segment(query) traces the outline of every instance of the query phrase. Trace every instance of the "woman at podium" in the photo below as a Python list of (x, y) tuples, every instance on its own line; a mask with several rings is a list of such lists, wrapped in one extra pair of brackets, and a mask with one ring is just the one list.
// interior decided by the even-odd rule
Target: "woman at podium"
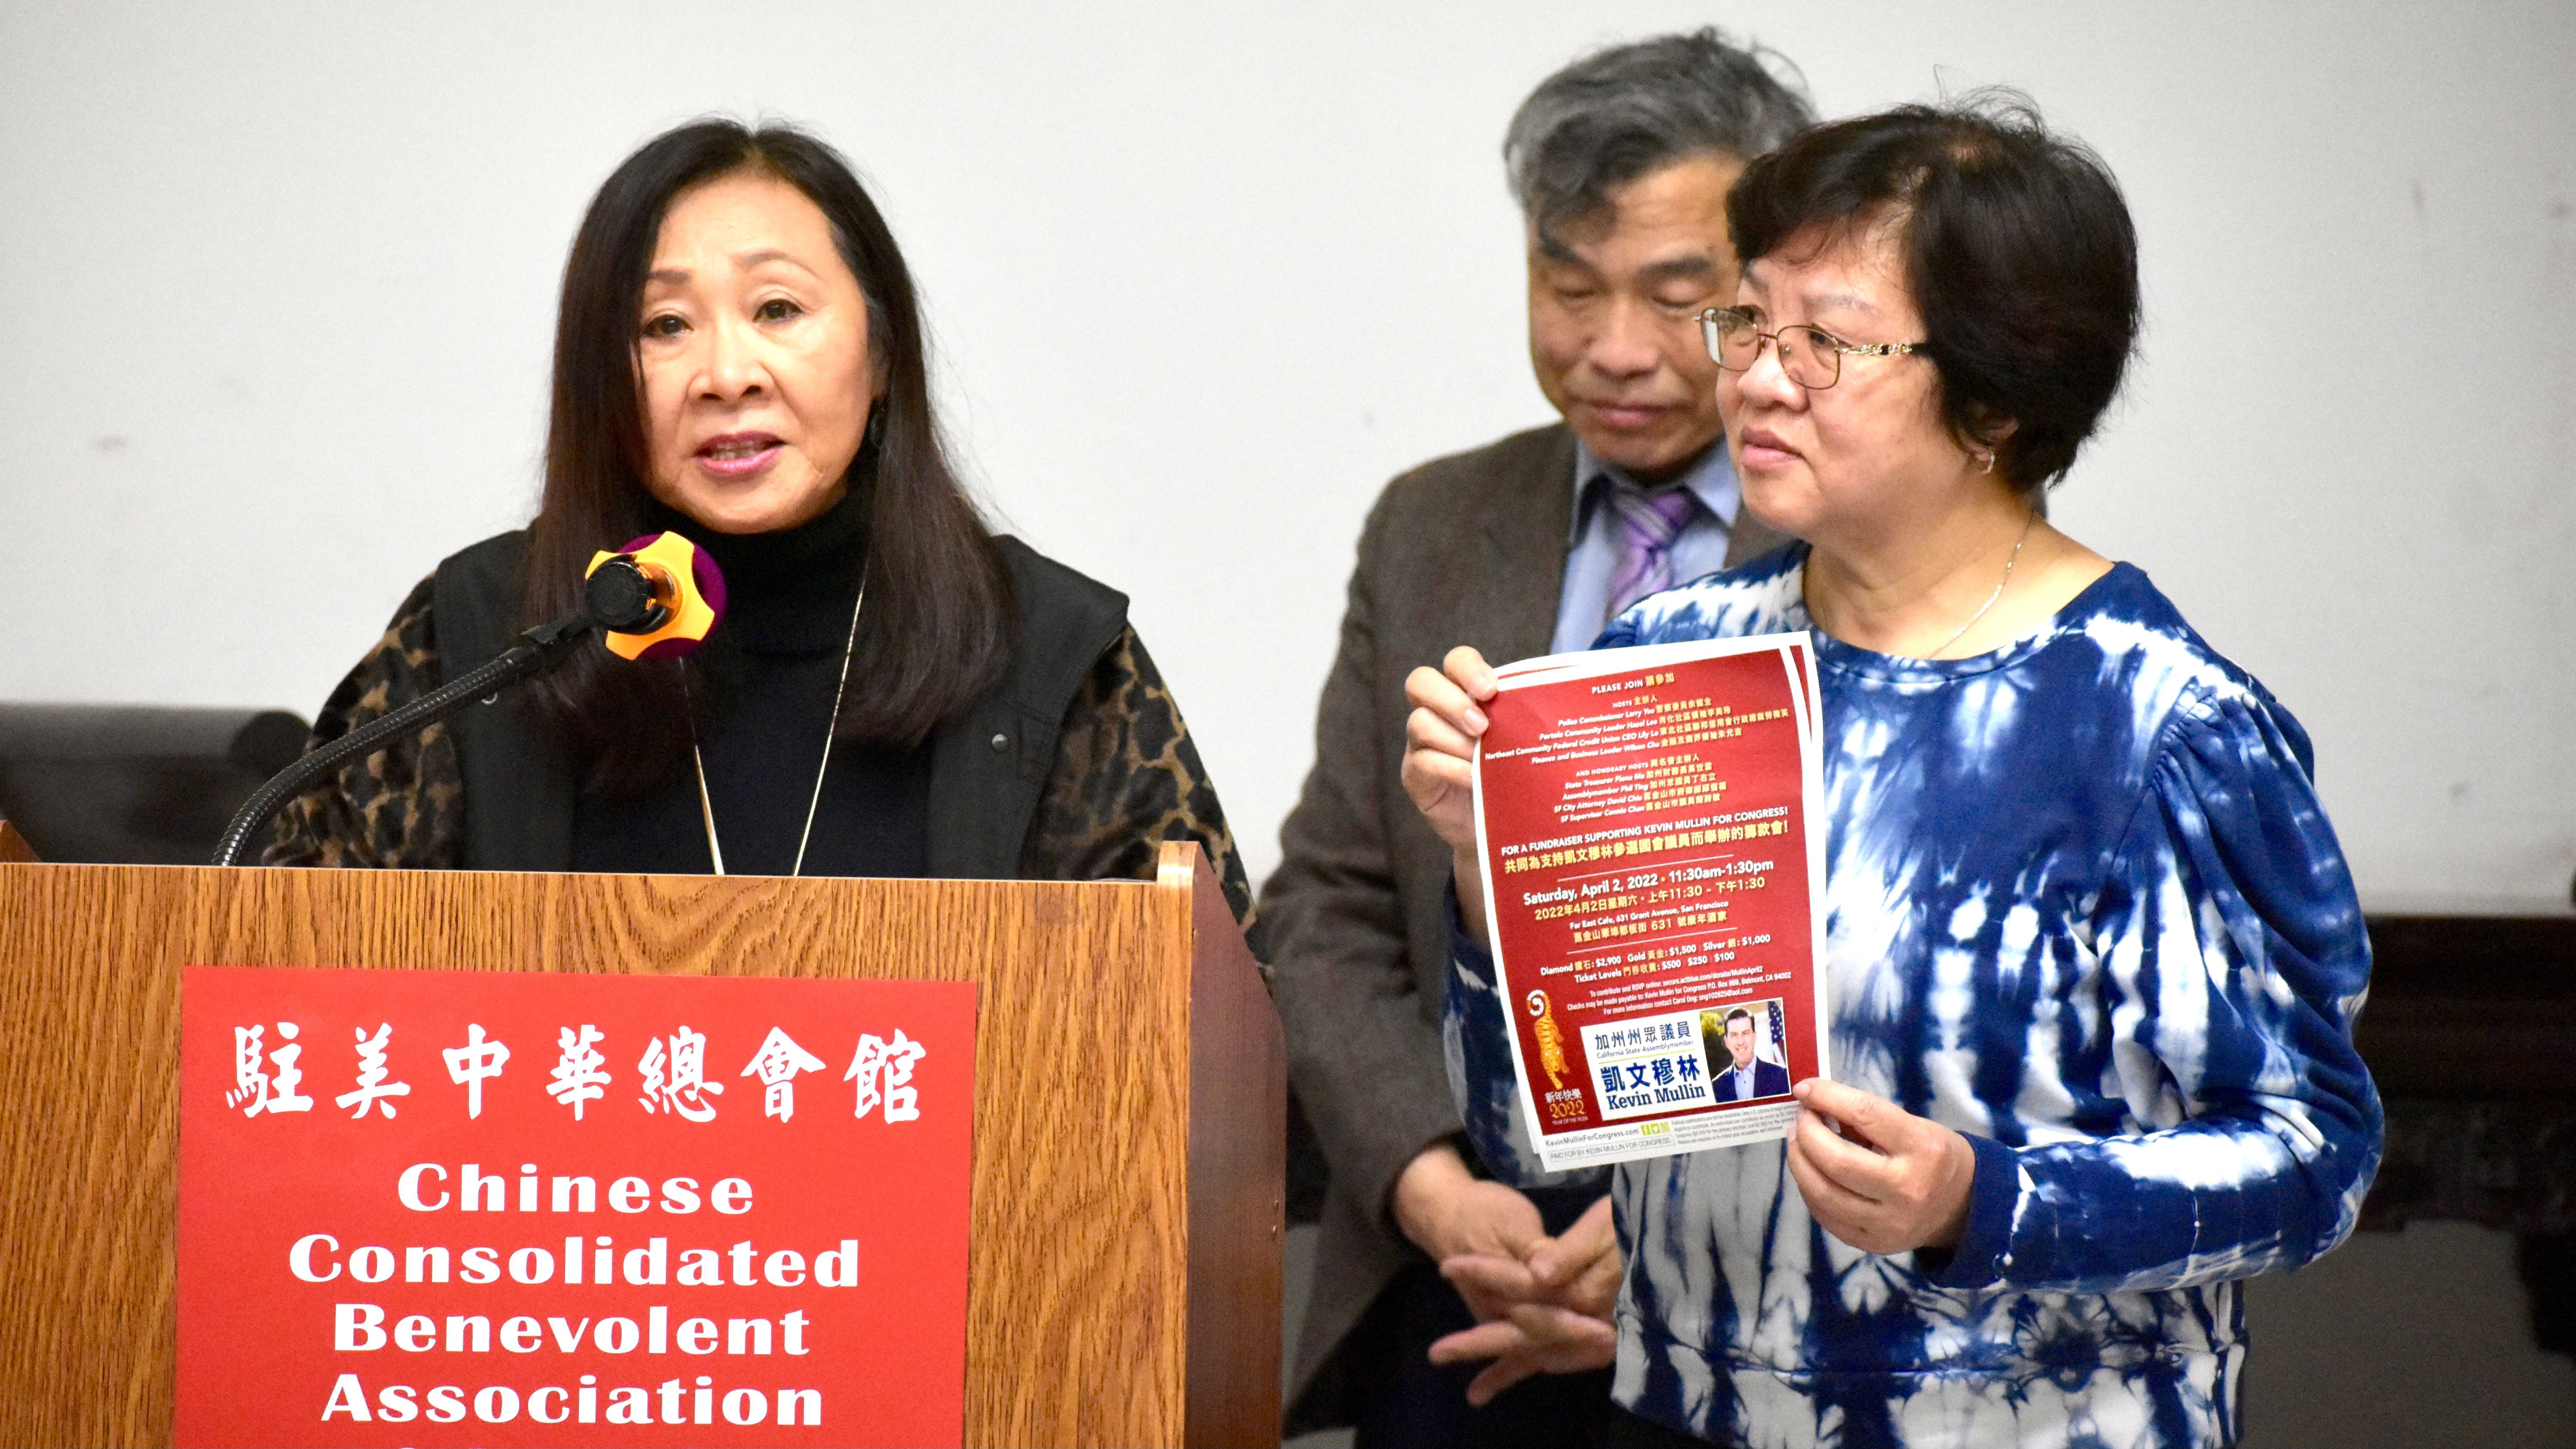
[(628, 663), (590, 641), (555, 671), (366, 759), (284, 809), (263, 859), (273, 865), (1064, 879), (1150, 876), (1161, 841), (1197, 839), (1240, 917), (1250, 901), (1228, 828), (1184, 722), (1126, 614), (1124, 596), (984, 527), (945, 454), (931, 400), (918, 302), (907, 265), (873, 201), (833, 149), (794, 128), (702, 121), (660, 135), (621, 164), (596, 195), (574, 241), (561, 292), (542, 502), (531, 524), (450, 556), (412, 594), (318, 716), (316, 744), (335, 738), (503, 651), (520, 631), (577, 607), (593, 553), (666, 529), (686, 535), (722, 568), (728, 609), (706, 646), (684, 659)]

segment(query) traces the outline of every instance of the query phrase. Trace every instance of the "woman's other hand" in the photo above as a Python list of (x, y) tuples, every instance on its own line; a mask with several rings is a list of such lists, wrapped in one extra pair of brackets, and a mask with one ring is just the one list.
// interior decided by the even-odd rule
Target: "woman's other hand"
[(1869, 1253), (1892, 1254), (1926, 1247), (1955, 1248), (1964, 1229), (1975, 1168), (1975, 1151), (1960, 1133), (1907, 1111), (1882, 1098), (1826, 1079), (1798, 1082), (1794, 1094), (1804, 1108), (1788, 1141), (1787, 1162), (1812, 1217), (1842, 1242)]
[(1481, 943), (1486, 937), (1481, 869), (1475, 843), (1471, 763), (1476, 743), (1489, 724), (1480, 704), (1498, 692), (1494, 673), (1476, 649), (1461, 645), (1447, 653), (1442, 671), (1420, 666), (1407, 679), (1406, 694), (1414, 708), (1407, 722), (1407, 748), (1400, 774), (1407, 794), (1435, 831), (1452, 849), (1461, 914), (1469, 936)]

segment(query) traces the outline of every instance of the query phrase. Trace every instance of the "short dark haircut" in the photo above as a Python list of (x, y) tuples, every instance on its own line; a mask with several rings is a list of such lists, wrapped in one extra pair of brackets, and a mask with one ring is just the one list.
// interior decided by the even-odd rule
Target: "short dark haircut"
[(1754, 1024), (1754, 1016), (1748, 1009), (1739, 1007), (1729, 1011), (1724, 1018), (1724, 1024), (1731, 1028), (1732, 1021), (1740, 1017), (1746, 1020), (1750, 1026)]
[(1776, 52), (1760, 46), (1739, 47), (1714, 27), (1608, 47), (1586, 55), (1549, 76), (1520, 104), (1508, 128), (1503, 150), (1510, 184), (1527, 220), (1539, 238), (1553, 240), (1563, 225), (1605, 211), (1609, 192), (1666, 165), (1703, 154), (1727, 154), (1746, 161), (1772, 149), (1815, 120), (1796, 68)]
[(1728, 199), (1729, 230), (1741, 261), (1748, 264), (1790, 246), (1829, 245), (1883, 224), (1893, 227), (1907, 284), (1924, 321), (1947, 424), (1967, 445), (1993, 448), (1999, 473), (2024, 494), (2034, 494), (2065, 473), (2117, 392), (2140, 327), (2136, 236), (2130, 215), (2108, 167), (2079, 140), (2049, 132), (2028, 99), (2010, 91), (1985, 91), (1945, 105), (1911, 105), (1814, 128), (1749, 166)]
[[(835, 731), (842, 738), (909, 747), (964, 709), (1003, 670), (1014, 616), (1008, 572), (948, 459), (931, 403), (924, 334), (914, 282), (884, 219), (846, 161), (827, 144), (791, 126), (709, 119), (681, 126), (649, 141), (614, 170), (589, 206), (566, 263), (559, 311), (543, 497), (532, 530), (522, 618), (532, 624), (577, 608), (592, 551), (616, 547), (646, 529), (649, 463), (637, 365), (642, 297), (664, 214), (677, 195), (698, 184), (745, 171), (775, 176), (798, 189), (820, 209), (866, 301), (872, 359), (883, 393), (847, 483), (867, 496), (867, 574), (877, 581), (858, 626), (850, 689)], [(594, 788), (634, 789), (676, 766), (689, 745), (680, 664), (614, 664), (594, 642), (530, 692), (536, 715), (587, 767)]]

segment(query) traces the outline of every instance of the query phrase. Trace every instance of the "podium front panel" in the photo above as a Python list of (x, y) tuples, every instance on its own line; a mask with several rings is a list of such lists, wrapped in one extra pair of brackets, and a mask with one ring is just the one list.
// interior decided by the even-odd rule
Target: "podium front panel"
[[(187, 965), (964, 980), (979, 986), (967, 1338), (967, 1444), (1123, 1444), (1276, 1442), (1278, 1350), (1240, 1347), (1278, 1319), (1278, 1175), (1279, 1033), (1231, 920), (1211, 924), (1194, 848), (1168, 848), (1160, 882), (968, 882), (0, 865), (0, 1059), (18, 1099), (0, 1121), (0, 1442), (165, 1444), (172, 1429), (179, 982)], [(1192, 1118), (1192, 1059), (1253, 1078), (1257, 1090), (1211, 1093)]]

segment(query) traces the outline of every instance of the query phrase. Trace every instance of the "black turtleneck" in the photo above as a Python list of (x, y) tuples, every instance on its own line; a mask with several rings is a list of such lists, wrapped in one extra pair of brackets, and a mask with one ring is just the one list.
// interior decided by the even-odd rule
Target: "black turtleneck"
[[(828, 512), (796, 528), (758, 535), (723, 535), (654, 503), (648, 528), (677, 530), (708, 551), (724, 574), (728, 601), (723, 624), (687, 662), (695, 724), (716, 831), (729, 874), (787, 875), (793, 865), (824, 749), (866, 553), (865, 490), (853, 488)], [(930, 746), (902, 751), (844, 741), (833, 743), (804, 861), (805, 876), (920, 877), (926, 872)], [(636, 794), (611, 797), (585, 794), (577, 801), (573, 832), (574, 870), (704, 874), (711, 869), (694, 765), (684, 763), (674, 774)]]

